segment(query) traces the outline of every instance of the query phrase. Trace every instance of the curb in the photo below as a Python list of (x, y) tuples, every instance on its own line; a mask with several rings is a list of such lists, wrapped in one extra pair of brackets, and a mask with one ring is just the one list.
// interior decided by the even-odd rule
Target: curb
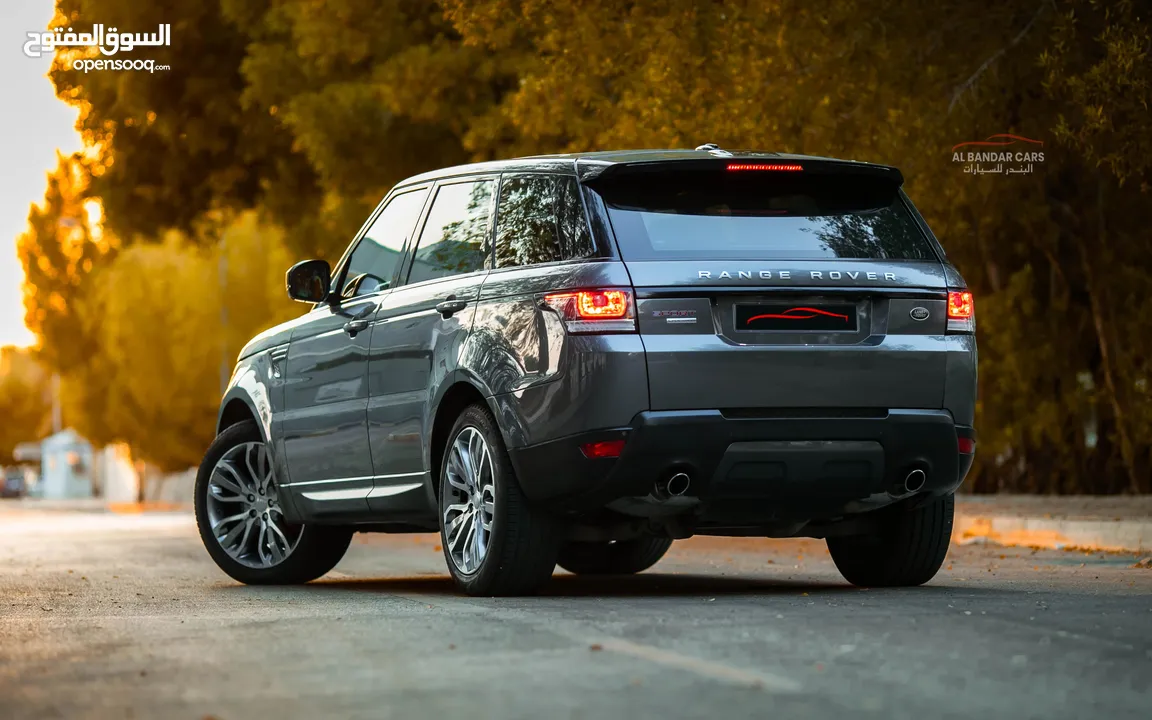
[(136, 514), (156, 512), (191, 512), (193, 508), (192, 504), (154, 501), (147, 501), (143, 503), (108, 503), (106, 507), (109, 512), (120, 514)]
[(952, 540), (959, 545), (986, 543), (1010, 546), (1024, 546), (1051, 549), (1073, 549), (1140, 552), (1152, 550), (1152, 519), (1098, 520), (999, 515), (979, 515), (957, 512), (954, 522)]

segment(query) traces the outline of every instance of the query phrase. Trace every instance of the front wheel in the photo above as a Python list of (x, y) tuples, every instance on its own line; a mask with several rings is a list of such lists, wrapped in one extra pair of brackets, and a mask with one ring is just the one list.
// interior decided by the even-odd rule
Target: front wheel
[(440, 472), (439, 496), (442, 549), (453, 580), (464, 593), (476, 596), (521, 595), (534, 593), (548, 581), (555, 567), (558, 547), (558, 524), (556, 519), (530, 505), (520, 489), (501, 435), (486, 406), (475, 404), (465, 409), (455, 423), (444, 451)]
[(950, 494), (911, 510), (893, 508), (877, 530), (868, 535), (828, 538), (827, 543), (832, 558), (845, 579), (855, 585), (870, 587), (917, 586), (930, 581), (940, 568), (949, 547), (954, 515), (954, 496)]
[(574, 574), (582, 575), (610, 575), (635, 574), (647, 569), (660, 560), (672, 545), (672, 539), (665, 537), (649, 537), (645, 536), (624, 541), (612, 542), (571, 542), (564, 546), (559, 554), (558, 565)]
[(337, 564), (348, 548), (352, 533), (344, 528), (294, 524), (287, 521), (282, 510), (270, 453), (254, 421), (246, 421), (227, 428), (212, 443), (198, 471), (194, 493), (196, 519), (201, 538), (210, 556), (222, 570), (237, 581), (248, 584), (301, 584), (322, 576)]

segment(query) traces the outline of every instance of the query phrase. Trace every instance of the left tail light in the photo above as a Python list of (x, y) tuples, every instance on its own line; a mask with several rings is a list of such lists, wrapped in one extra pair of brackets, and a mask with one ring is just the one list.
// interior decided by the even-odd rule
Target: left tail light
[(631, 290), (615, 289), (593, 289), (544, 295), (543, 304), (554, 311), (560, 316), (569, 332), (576, 333), (636, 332), (635, 305)]
[(947, 309), (947, 333), (971, 334), (975, 331), (975, 317), (973, 296), (969, 290), (948, 292)]

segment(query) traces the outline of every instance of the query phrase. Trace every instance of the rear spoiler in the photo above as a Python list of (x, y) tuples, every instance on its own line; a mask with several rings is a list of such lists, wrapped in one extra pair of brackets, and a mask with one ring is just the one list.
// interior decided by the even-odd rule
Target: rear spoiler
[(739, 171), (785, 174), (789, 172), (801, 173), (807, 176), (820, 175), (848, 176), (853, 175), (891, 182), (897, 187), (902, 186), (904, 179), (900, 170), (894, 167), (862, 162), (817, 158), (761, 155), (752, 157), (669, 159), (646, 161), (609, 163), (595, 160), (577, 159), (577, 175), (581, 183), (593, 187), (602, 182), (631, 175), (641, 176), (653, 173), (699, 173)]

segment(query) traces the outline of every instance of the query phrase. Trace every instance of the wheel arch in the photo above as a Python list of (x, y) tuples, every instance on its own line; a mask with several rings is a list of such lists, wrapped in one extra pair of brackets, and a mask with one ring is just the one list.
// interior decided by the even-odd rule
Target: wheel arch
[(235, 423), (250, 419), (256, 422), (265, 443), (272, 441), (272, 415), (274, 406), (273, 393), (277, 388), (271, 384), (279, 374), (273, 366), (271, 353), (260, 353), (239, 362), (220, 404), (216, 428), (217, 434)]
[(491, 405), (480, 390), (474, 384), (458, 378), (455, 382), (446, 387), (436, 407), (432, 421), (428, 447), (428, 460), (433, 494), (438, 498), (439, 490), (439, 472), (450, 430), (462, 411), (469, 406), (478, 403), (483, 403), (491, 409)]
[(225, 397), (221, 404), (216, 425), (216, 435), (237, 424), (247, 421), (255, 422), (260, 431), (262, 438), (265, 442), (269, 441), (268, 429), (257, 411), (252, 399), (244, 392), (238, 388), (233, 388)]

